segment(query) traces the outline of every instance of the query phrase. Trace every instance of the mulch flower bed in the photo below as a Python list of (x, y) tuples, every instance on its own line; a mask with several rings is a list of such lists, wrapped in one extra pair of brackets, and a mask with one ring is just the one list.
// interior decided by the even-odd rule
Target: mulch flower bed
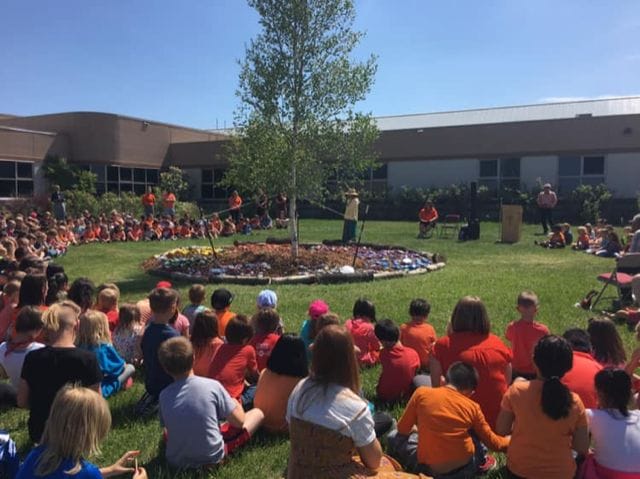
[(304, 278), (309, 282), (313, 278), (333, 276), (358, 276), (373, 279), (374, 274), (385, 273), (397, 273), (398, 276), (410, 272), (424, 272), (442, 267), (443, 263), (434, 261), (434, 257), (428, 253), (411, 251), (403, 248), (364, 245), (360, 246), (355, 266), (355, 273), (349, 268), (353, 262), (355, 247), (348, 245), (332, 245), (322, 244), (300, 245), (298, 258), (292, 261), (290, 244), (249, 243), (216, 249), (216, 259), (210, 247), (194, 246), (173, 249), (149, 259), (142, 264), (146, 271), (157, 275), (194, 280), (217, 282), (234, 282), (233, 279), (250, 278), (269, 281), (259, 281), (258, 283), (269, 282), (273, 279), (284, 279), (289, 277)]

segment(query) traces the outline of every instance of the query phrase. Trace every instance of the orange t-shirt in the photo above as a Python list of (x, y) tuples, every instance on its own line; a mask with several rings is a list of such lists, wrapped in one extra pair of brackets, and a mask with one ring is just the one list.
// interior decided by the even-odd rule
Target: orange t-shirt
[(513, 370), (520, 373), (535, 374), (536, 371), (533, 362), (533, 350), (539, 339), (549, 334), (549, 329), (543, 324), (533, 321), (518, 320), (510, 323), (507, 327), (505, 335), (506, 339), (510, 342), (513, 355), (513, 363), (512, 361)]
[(445, 386), (437, 388), (419, 387), (412, 396), (397, 426), (398, 432), (407, 436), (415, 424), (418, 429), (418, 440), (417, 457), (419, 463), (427, 465), (443, 473), (467, 463), (474, 454), (475, 449), (469, 430), (473, 430), (484, 444), (490, 449), (496, 451), (504, 450), (509, 444), (509, 439), (495, 434), (491, 429), (477, 403), (453, 388)]
[(436, 209), (434, 208), (422, 208), (419, 213), (419, 218), (421, 222), (430, 222), (434, 221), (438, 219), (438, 213)]
[(561, 381), (573, 392), (577, 394), (586, 408), (594, 409), (598, 407), (598, 397), (595, 386), (595, 376), (599, 371), (603, 369), (602, 365), (595, 360), (591, 354), (577, 351), (573, 351), (573, 366), (571, 370), (565, 374)]
[(172, 193), (168, 193), (163, 196), (163, 206), (166, 208), (173, 208), (176, 201), (176, 196)]
[(283, 432), (288, 432), (288, 424), (286, 420), (286, 412), (288, 400), (291, 393), (301, 379), (297, 377), (281, 375), (266, 369), (262, 371), (258, 381), (254, 401), (254, 407), (259, 408), (264, 414), (264, 420), (261, 426), (270, 432), (278, 433)]
[(153, 206), (155, 203), (155, 195), (152, 193), (147, 193), (142, 196), (142, 201), (143, 205), (148, 206)]
[(218, 322), (218, 336), (224, 337), (225, 335), (226, 327), (229, 321), (236, 316), (236, 313), (231, 312), (229, 309), (226, 309), (222, 311), (217, 311), (215, 312)]
[(234, 197), (229, 197), (228, 204), (230, 209), (238, 209), (241, 207), (242, 203), (242, 198), (238, 195)]
[(247, 373), (253, 373), (257, 374), (257, 366), (255, 350), (252, 346), (231, 344), (226, 343), (220, 346), (216, 354), (215, 360), (211, 364), (207, 376), (220, 382), (232, 398), (239, 399), (244, 389), (244, 380)]
[(404, 346), (414, 349), (418, 354), (420, 358), (420, 364), (422, 368), (429, 368), (429, 360), (435, 343), (437, 338), (436, 332), (432, 325), (426, 322), (418, 323), (411, 321), (400, 326), (400, 340)]
[(505, 375), (506, 368), (511, 363), (512, 357), (510, 349), (496, 336), (492, 334), (485, 335), (471, 332), (454, 332), (449, 336), (445, 336), (437, 340), (434, 346), (433, 355), (440, 363), (444, 373), (455, 361), (462, 361), (470, 364), (475, 367), (479, 374), (479, 383), (473, 398), (480, 406), (491, 427), (495, 427), (496, 420), (500, 409), (500, 402), (508, 386)]
[(222, 344), (224, 344), (224, 341), (218, 337), (211, 339), (209, 344), (202, 348), (195, 350), (195, 355), (193, 369), (195, 374), (206, 378), (215, 355)]
[(587, 426), (587, 419), (583, 403), (576, 394), (572, 394), (574, 402), (567, 417), (554, 421), (541, 410), (541, 399), (543, 382), (539, 380), (531, 381), (517, 381), (511, 386), (503, 398), (501, 407), (515, 415), (511, 440), (507, 454), (507, 465), (510, 471), (519, 476), (530, 478), (564, 479), (574, 477), (576, 467), (571, 448), (573, 436), (577, 428)]

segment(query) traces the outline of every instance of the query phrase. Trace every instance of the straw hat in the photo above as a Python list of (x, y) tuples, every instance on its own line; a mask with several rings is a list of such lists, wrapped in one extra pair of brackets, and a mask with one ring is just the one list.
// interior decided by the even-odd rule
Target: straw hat
[(345, 196), (350, 197), (358, 197), (359, 195), (357, 191), (353, 188), (349, 188), (345, 193)]

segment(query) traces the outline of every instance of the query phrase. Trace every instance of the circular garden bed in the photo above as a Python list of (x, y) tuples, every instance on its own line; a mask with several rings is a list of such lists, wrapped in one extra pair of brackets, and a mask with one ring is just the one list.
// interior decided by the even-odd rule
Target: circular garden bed
[(403, 247), (363, 244), (359, 247), (354, 269), (352, 265), (356, 246), (326, 242), (322, 244), (300, 244), (298, 258), (292, 259), (290, 244), (256, 243), (237, 243), (233, 246), (216, 248), (215, 256), (210, 246), (196, 246), (176, 248), (150, 258), (143, 263), (143, 267), (148, 273), (177, 280), (196, 282), (247, 284), (326, 283), (349, 282), (401, 277), (406, 275), (423, 274), (444, 267), (444, 259), (440, 255), (410, 250)]

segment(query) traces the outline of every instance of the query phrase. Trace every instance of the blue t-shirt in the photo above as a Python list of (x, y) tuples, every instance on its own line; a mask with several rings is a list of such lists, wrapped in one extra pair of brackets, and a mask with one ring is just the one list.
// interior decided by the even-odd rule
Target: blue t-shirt
[(101, 390), (103, 397), (107, 398), (119, 391), (121, 385), (117, 379), (124, 370), (125, 364), (124, 360), (110, 343), (102, 343), (97, 346), (79, 346), (82, 348), (95, 353), (101, 370), (103, 374), (103, 378), (101, 382)]
[(64, 471), (72, 470), (73, 464), (71, 460), (67, 460), (63, 461), (56, 471), (46, 476), (35, 476), (35, 470), (37, 466), (37, 462), (44, 450), (44, 446), (38, 446), (31, 451), (24, 462), (19, 469), (16, 479), (103, 479), (98, 467), (84, 460), (81, 460), (81, 471), (73, 475), (66, 474)]
[(303, 323), (301, 327), (300, 334), (299, 336), (302, 340), (305, 346), (308, 358), (311, 359), (311, 352), (310, 347), (313, 342), (310, 337), (312, 328), (312, 319), (306, 319)]
[(145, 386), (148, 393), (153, 397), (157, 398), (162, 390), (174, 380), (165, 372), (160, 364), (158, 357), (158, 351), (161, 344), (168, 339), (179, 336), (179, 333), (169, 325), (150, 322), (145, 330), (142, 338), (141, 345), (146, 372)]

